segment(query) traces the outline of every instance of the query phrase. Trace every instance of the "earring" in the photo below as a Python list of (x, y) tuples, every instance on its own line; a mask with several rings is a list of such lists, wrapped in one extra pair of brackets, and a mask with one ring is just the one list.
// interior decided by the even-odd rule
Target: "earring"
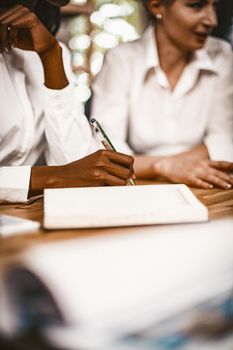
[(162, 19), (162, 15), (163, 14), (159, 13), (157, 14), (156, 15), (156, 19), (161, 20)]

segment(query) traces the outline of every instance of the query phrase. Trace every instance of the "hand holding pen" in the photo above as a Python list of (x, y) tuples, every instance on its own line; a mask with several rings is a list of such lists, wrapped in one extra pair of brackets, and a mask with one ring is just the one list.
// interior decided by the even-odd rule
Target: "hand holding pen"
[[(95, 132), (95, 133), (104, 147), (106, 149), (113, 150), (111, 151), (117, 152), (115, 148), (107, 135), (101, 126), (95, 118), (90, 118), (90, 123), (93, 128), (93, 129)], [(128, 180), (130, 185), (136, 185), (135, 181), (131, 178)]]

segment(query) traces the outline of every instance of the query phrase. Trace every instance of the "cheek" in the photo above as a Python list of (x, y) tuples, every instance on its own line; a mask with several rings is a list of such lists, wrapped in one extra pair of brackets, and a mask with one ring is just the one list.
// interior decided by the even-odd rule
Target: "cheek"
[(185, 23), (186, 22), (182, 19), (181, 21), (179, 18), (173, 18), (168, 21), (167, 20), (166, 30), (170, 37), (174, 37), (173, 38), (178, 40), (184, 38), (182, 37), (186, 36), (187, 29)]
[(178, 18), (174, 20), (170, 24), (168, 27), (168, 28), (170, 35), (177, 39), (179, 41), (181, 41), (187, 39), (192, 33), (195, 29), (196, 28), (196, 24), (194, 21), (188, 20), (187, 22), (187, 18), (185, 18), (181, 17), (183, 18)]

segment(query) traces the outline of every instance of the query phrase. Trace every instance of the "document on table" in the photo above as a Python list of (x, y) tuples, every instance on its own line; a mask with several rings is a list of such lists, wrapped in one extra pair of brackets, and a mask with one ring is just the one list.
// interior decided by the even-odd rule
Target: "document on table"
[(44, 227), (48, 229), (63, 228), (79, 228), (102, 227), (145, 225), (175, 223), (208, 221), (208, 210), (195, 196), (186, 185), (170, 185), (125, 186), (117, 187), (70, 188), (62, 189), (46, 189), (44, 193)]

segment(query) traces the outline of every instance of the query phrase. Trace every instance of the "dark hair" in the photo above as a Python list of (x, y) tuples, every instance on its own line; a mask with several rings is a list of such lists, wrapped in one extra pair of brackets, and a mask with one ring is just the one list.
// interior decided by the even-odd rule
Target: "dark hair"
[(230, 31), (231, 26), (233, 23), (233, 4), (232, 0), (219, 0), (217, 7), (218, 26), (215, 28), (212, 34), (215, 36), (226, 39)]
[(50, 32), (54, 35), (55, 35), (59, 28), (60, 24), (60, 17), (61, 19), (60, 12), (60, 8), (51, 4), (46, 1), (42, 0), (41, 0), (37, 2), (37, 3), (34, 11), (38, 17)]

